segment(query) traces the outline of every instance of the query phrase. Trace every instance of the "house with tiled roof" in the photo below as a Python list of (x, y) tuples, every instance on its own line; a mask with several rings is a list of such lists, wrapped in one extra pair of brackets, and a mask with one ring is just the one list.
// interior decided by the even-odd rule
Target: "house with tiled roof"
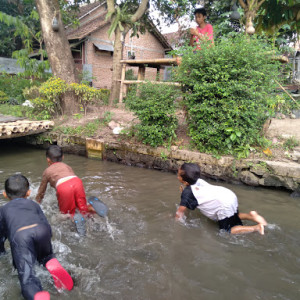
[[(90, 78), (92, 86), (98, 88), (111, 88), (113, 57), (114, 48), (113, 37), (108, 37), (108, 31), (110, 24), (106, 19), (107, 10), (106, 3), (95, 2), (81, 8), (79, 14), (79, 26), (75, 28), (71, 27), (66, 27), (66, 34), (71, 46), (72, 52), (77, 68)], [(123, 59), (145, 59), (164, 58), (167, 52), (171, 50), (171, 46), (164, 36), (153, 26), (153, 30), (148, 31), (144, 34), (139, 33), (139, 37), (130, 37), (130, 31), (125, 38), (124, 44)], [(156, 75), (156, 72), (151, 72), (146, 74), (146, 78), (155, 79), (151, 77)]]

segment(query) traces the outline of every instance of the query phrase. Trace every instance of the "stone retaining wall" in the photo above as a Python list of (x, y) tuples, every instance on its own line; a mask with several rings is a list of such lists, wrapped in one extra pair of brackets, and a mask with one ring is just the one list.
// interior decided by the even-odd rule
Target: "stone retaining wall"
[(278, 188), (283, 188), (294, 192), (292, 196), (300, 196), (300, 164), (296, 162), (289, 162), (271, 161), (260, 159), (253, 160), (249, 159), (236, 160), (232, 157), (224, 156), (218, 159), (211, 155), (187, 150), (181, 150), (174, 146), (169, 150), (163, 147), (153, 148), (147, 146), (99, 139), (83, 138), (64, 135), (58, 135), (50, 132), (35, 136), (27, 137), (25, 142), (38, 146), (47, 147), (50, 143), (56, 143), (62, 147), (66, 153), (70, 153), (84, 155), (91, 158), (110, 161), (128, 165), (167, 171), (176, 172), (179, 166), (185, 162), (193, 162), (199, 164), (203, 176), (210, 178), (219, 179), (229, 182), (236, 183), (242, 183), (253, 186), (260, 186)]

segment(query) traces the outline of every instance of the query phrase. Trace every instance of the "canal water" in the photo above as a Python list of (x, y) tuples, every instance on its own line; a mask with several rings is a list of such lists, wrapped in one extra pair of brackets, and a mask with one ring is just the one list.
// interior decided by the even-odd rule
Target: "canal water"
[[(121, 299), (165, 300), (194, 299), (216, 300), (239, 299), (246, 300), (261, 299), (265, 300), (272, 299), (297, 300), (300, 296), (300, 199), (291, 198), (288, 192), (211, 182), (231, 188), (239, 197), (240, 211), (257, 210), (269, 222), (263, 237), (257, 233), (238, 236), (219, 234), (217, 225), (203, 216), (197, 211), (189, 212), (185, 224), (174, 221), (174, 214), (180, 199), (179, 183), (175, 174), (120, 165), (113, 163), (92, 160), (72, 155), (65, 155), (65, 160), (83, 180), (87, 196), (93, 195), (102, 199), (109, 207), (108, 219), (98, 217), (88, 220), (88, 232), (86, 237), (79, 237), (70, 221), (59, 214), (55, 191), (49, 186), (42, 207), (53, 229), (53, 245), (58, 259), (74, 278), (75, 287), (71, 292), (57, 292), (53, 285), (51, 277), (46, 270), (37, 265), (36, 270), (44, 288), (50, 292), (52, 299), (102, 299), (106, 300)], [(29, 178), (33, 198), (36, 194), (42, 173), (46, 166), (45, 151), (31, 148), (0, 143), (0, 182), (2, 191), (5, 178), (19, 171)], [(12, 267), (10, 253), (0, 258), (0, 300), (22, 300), (17, 274)], [(1, 195), (0, 204), (7, 202)], [(10, 243), (6, 243), (7, 250)]]

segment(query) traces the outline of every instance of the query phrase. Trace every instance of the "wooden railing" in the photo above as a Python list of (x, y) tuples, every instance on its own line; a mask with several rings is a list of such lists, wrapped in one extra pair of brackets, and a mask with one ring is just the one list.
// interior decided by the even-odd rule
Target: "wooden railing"
[[(161, 68), (165, 66), (175, 66), (180, 64), (182, 58), (179, 57), (175, 58), (167, 58), (151, 59), (121, 60), (122, 68), (121, 80), (120, 89), (119, 102), (122, 102), (124, 97), (127, 93), (127, 86), (131, 84), (137, 84), (145, 82), (145, 75), (146, 67), (153, 68), (157, 69), (157, 76), (159, 74)], [(125, 80), (126, 68), (129, 66), (138, 67), (138, 73), (137, 80)], [(176, 82), (167, 82), (156, 80), (158, 81), (149, 81), (157, 84), (162, 84), (179, 86), (180, 84)], [(159, 79), (159, 76), (155, 77)]]

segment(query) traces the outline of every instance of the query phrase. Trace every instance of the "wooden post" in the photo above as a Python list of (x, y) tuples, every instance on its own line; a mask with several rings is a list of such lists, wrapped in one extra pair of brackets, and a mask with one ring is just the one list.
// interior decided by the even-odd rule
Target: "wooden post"
[(137, 80), (144, 80), (145, 78), (145, 67), (144, 65), (140, 65), (138, 71), (138, 75)]
[(157, 67), (156, 77), (156, 81), (160, 81), (160, 66)]
[(120, 91), (119, 99), (119, 103), (122, 103), (123, 97), (123, 92), (124, 84), (126, 69), (126, 63), (123, 63), (121, 76)]

